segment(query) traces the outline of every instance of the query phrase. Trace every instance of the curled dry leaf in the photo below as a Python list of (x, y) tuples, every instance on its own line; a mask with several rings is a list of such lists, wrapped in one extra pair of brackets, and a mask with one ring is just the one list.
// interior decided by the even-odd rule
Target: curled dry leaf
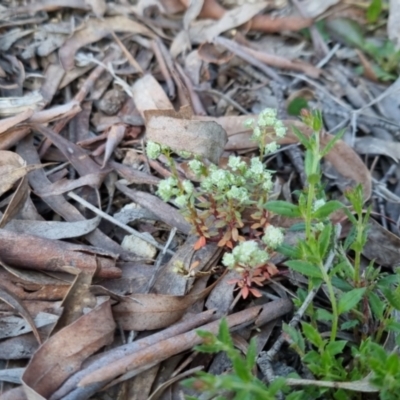
[(12, 117), (5, 118), (0, 121), (0, 135), (12, 128), (16, 125), (28, 119), (33, 115), (34, 111), (33, 109), (28, 109)]
[(400, 143), (376, 138), (367, 136), (368, 137), (356, 138), (354, 147), (357, 152), (361, 154), (367, 154), (384, 155), (390, 157), (395, 161), (398, 162), (400, 158)]
[(97, 41), (110, 34), (111, 31), (122, 32), (129, 32), (131, 33), (145, 35), (149, 37), (154, 37), (154, 33), (142, 24), (124, 16), (116, 16), (102, 19), (103, 20), (91, 18), (85, 23), (85, 27), (76, 31), (64, 44), (59, 51), (60, 60), (65, 70), (69, 70), (73, 68), (74, 64), (74, 58), (77, 51), (82, 47), (86, 45)]
[(61, 179), (47, 186), (45, 190), (39, 192), (35, 192), (37, 195), (43, 198), (45, 197), (52, 196), (60, 195), (67, 192), (72, 191), (83, 186), (87, 185), (93, 187), (98, 187), (104, 179), (106, 175), (105, 173), (99, 173), (95, 174), (89, 174), (85, 175), (80, 178), (73, 180)]
[(84, 308), (94, 308), (96, 305), (96, 299), (90, 290), (90, 287), (94, 273), (80, 272), (76, 277), (60, 306), (63, 310), (61, 315), (50, 334), (53, 335), (57, 332), (73, 323), (74, 322), (83, 315)]
[(98, 350), (112, 341), (116, 326), (112, 316), (110, 301), (108, 300), (85, 315), (81, 316), (76, 321), (62, 329), (53, 336), (48, 339), (38, 350), (31, 359), (23, 375), (23, 383), (26, 394), (30, 398), (36, 398), (37, 395), (47, 398), (70, 376), (80, 368), (83, 361)]
[[(268, 2), (264, 1), (251, 4), (248, 3), (228, 11), (225, 11), (217, 21), (207, 20), (201, 20), (192, 23), (189, 32), (192, 43), (199, 44), (199, 43), (212, 41), (216, 37), (229, 30), (235, 28), (248, 22), (268, 5)], [(204, 2), (209, 4), (209, 1)]]
[[(271, 33), (285, 31), (295, 31), (309, 27), (313, 21), (311, 18), (305, 18), (293, 16), (278, 18), (268, 15), (256, 15), (249, 21), (251, 30), (256, 30), (264, 32), (269, 32)], [(219, 4), (217, 0), (205, 0), (203, 8), (200, 14), (200, 17), (220, 20), (229, 12)], [(180, 0), (187, 8), (190, 3), (189, 0)], [(269, 3), (267, 2), (261, 2), (265, 8)], [(249, 19), (247, 17), (246, 23)]]
[(27, 177), (26, 175), (29, 170), (33, 170), (37, 168), (36, 166), (27, 167), (25, 161), (17, 153), (6, 151), (0, 151), (0, 196), (13, 187), (15, 183), (19, 180), (19, 183), (10, 200), (5, 211), (0, 220), (0, 228), (4, 227), (23, 207), (29, 195), (29, 189)]
[(137, 109), (141, 116), (145, 119), (145, 112), (151, 110), (168, 110), (173, 111), (174, 107), (163, 89), (156, 79), (151, 75), (146, 75), (141, 78), (137, 80), (134, 84), (131, 89), (132, 95)]
[(102, 219), (99, 216), (88, 220), (72, 222), (50, 221), (24, 220), (11, 220), (3, 229), (16, 233), (23, 233), (54, 240), (80, 237), (89, 233), (96, 229)]
[(215, 283), (199, 293), (183, 296), (174, 296), (158, 294), (133, 294), (132, 296), (137, 301), (134, 301), (128, 296), (125, 301), (118, 304), (113, 307), (113, 315), (116, 320), (124, 330), (134, 330), (138, 331), (158, 329), (167, 327), (176, 322), (182, 317), (189, 307), (199, 300), (204, 298), (215, 287)]
[(44, 100), (42, 96), (39, 92), (33, 92), (31, 93), (24, 95), (26, 96), (16, 97), (0, 98), (0, 117), (5, 117), (15, 115), (28, 110), (36, 110), (42, 108), (44, 105)]
[(38, 331), (36, 327), (33, 319), (29, 312), (25, 307), (23, 303), (12, 293), (6, 288), (0, 285), (0, 299), (5, 302), (9, 305), (22, 316), (31, 328), (34, 335), (39, 344), (41, 344), (41, 339)]
[(11, 232), (0, 228), (0, 257), (3, 262), (17, 268), (27, 268), (36, 270), (59, 271), (63, 271), (63, 266), (72, 266), (79, 269), (89, 271), (96, 271), (98, 263), (99, 264), (98, 277), (118, 278), (122, 275), (120, 269), (115, 266), (116, 262), (116, 256), (98, 249), (92, 248), (88, 246), (82, 246), (54, 240), (50, 240), (30, 235)]

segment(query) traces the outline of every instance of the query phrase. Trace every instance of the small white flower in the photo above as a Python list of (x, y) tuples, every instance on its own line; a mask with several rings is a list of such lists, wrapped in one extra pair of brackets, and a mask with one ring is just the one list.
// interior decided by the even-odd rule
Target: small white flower
[(315, 211), (319, 209), (321, 207), (326, 203), (324, 199), (317, 199), (314, 203), (313, 210)]
[(259, 160), (260, 159), (255, 157), (251, 159), (251, 162), (250, 171), (254, 174), (258, 175), (263, 173), (264, 171), (264, 167), (263, 163)]
[(161, 146), (157, 143), (150, 141), (148, 141), (146, 147), (146, 152), (147, 156), (151, 159), (156, 159), (161, 153)]
[(273, 185), (272, 176), (268, 171), (265, 171), (262, 178), (262, 186), (263, 190), (270, 192), (273, 188)]
[(265, 153), (268, 154), (276, 152), (279, 148), (280, 146), (274, 141), (265, 146)]
[(249, 200), (249, 196), (248, 191), (244, 188), (239, 188), (235, 186), (232, 186), (226, 194), (228, 198), (234, 199), (239, 201), (239, 203), (244, 203), (248, 201)]
[(197, 176), (201, 175), (202, 171), (202, 169), (204, 166), (204, 164), (198, 160), (196, 159), (194, 159), (188, 162), (189, 169), (190, 168)]
[(187, 180), (184, 180), (182, 183), (183, 188), (187, 194), (189, 194), (193, 193), (194, 189), (194, 186), (191, 181)]
[(323, 222), (320, 222), (314, 225), (316, 226), (314, 227), (317, 232), (321, 232), (324, 228), (325, 226)]
[(213, 183), (210, 177), (205, 177), (200, 184), (201, 188), (205, 190), (206, 191), (211, 191), (213, 187)]
[(261, 136), (261, 130), (258, 126), (254, 128), (253, 133), (253, 138), (255, 139), (259, 139)]
[(185, 151), (181, 150), (183, 151), (178, 151), (178, 154), (183, 158), (187, 158), (191, 157), (191, 153), (187, 151)]
[(231, 173), (225, 170), (220, 169), (216, 169), (218, 170), (213, 171), (210, 175), (211, 182), (220, 190), (224, 190), (228, 188), (233, 180), (233, 177)]
[(274, 125), (275, 132), (276, 134), (279, 138), (283, 138), (286, 134), (287, 129), (284, 125), (283, 122), (278, 120)]
[(284, 235), (281, 229), (273, 226), (272, 225), (268, 225), (264, 232), (264, 236), (262, 238), (263, 242), (269, 247), (273, 249), (277, 248), (279, 246), (283, 243), (284, 237)]
[(247, 119), (244, 123), (244, 127), (249, 128), (253, 127), (254, 124), (254, 120), (252, 119)]
[(242, 161), (240, 157), (230, 156), (228, 162), (228, 166), (234, 171), (244, 168), (246, 165), (244, 161)]
[(187, 203), (188, 199), (186, 195), (181, 195), (176, 197), (175, 202), (179, 207), (183, 207), (187, 205)]
[(234, 255), (231, 253), (225, 253), (223, 257), (222, 262), (226, 267), (231, 269), (232, 268), (234, 267), (236, 263)]
[(173, 177), (169, 177), (169, 178), (163, 180), (159, 182), (158, 187), (157, 193), (163, 200), (167, 202), (174, 195), (178, 192), (177, 187), (176, 189), (177, 183), (177, 179)]

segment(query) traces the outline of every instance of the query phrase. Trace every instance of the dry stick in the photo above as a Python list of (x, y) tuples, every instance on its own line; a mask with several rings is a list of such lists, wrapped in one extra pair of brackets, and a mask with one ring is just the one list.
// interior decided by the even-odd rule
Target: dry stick
[[(294, 315), (292, 319), (288, 325), (294, 328), (298, 325), (305, 312), (313, 300), (316, 294), (319, 290), (322, 284), (319, 284), (310, 291), (307, 296), (302, 305)], [(335, 227), (334, 246), (329, 253), (324, 266), (325, 270), (328, 271), (331, 267), (335, 256), (337, 252), (337, 240), (339, 239), (341, 232), (341, 225), (337, 224)], [(277, 340), (271, 348), (266, 355), (267, 362), (271, 362), (276, 355), (279, 351), (281, 347), (286, 340), (286, 335), (281, 334)], [(268, 381), (273, 381), (275, 377), (271, 376), (267, 376)]]
[[(139, 232), (125, 224), (122, 223), (113, 217), (107, 214), (82, 198), (74, 193), (69, 191), (68, 196), (105, 219), (120, 227), (129, 233), (151, 244), (160, 250), (164, 251), (164, 250), (164, 246), (160, 244), (152, 238), (151, 239), (147, 236)], [(174, 252), (170, 250), (165, 250), (167, 252), (173, 256)]]
[(255, 57), (247, 52), (246, 53), (246, 48), (231, 40), (222, 37), (218, 37), (213, 40), (214, 44), (215, 43), (223, 46), (235, 54), (239, 57), (255, 66), (276, 82), (286, 87), (285, 81), (271, 68), (266, 65), (260, 61)]
[(247, 115), (250, 114), (250, 113), (234, 100), (225, 94), (216, 90), (212, 89), (207, 89), (195, 88), (193, 89), (197, 92), (202, 92), (207, 93), (211, 95), (215, 95), (220, 97), (224, 99), (225, 101), (229, 103), (239, 111), (243, 114)]
[[(204, 340), (197, 333), (195, 329), (190, 331), (160, 342), (128, 356), (103, 368), (102, 368), (87, 376), (80, 381), (79, 386), (83, 386), (99, 382), (109, 381), (114, 379), (108, 387), (130, 378), (177, 354), (190, 349), (194, 346), (200, 344)], [(232, 329), (238, 329), (253, 323), (260, 326), (289, 312), (292, 308), (291, 300), (285, 299), (280, 300), (249, 308), (226, 317), (227, 324)], [(216, 334), (219, 330), (220, 320), (218, 320), (202, 326), (200, 329)]]
[(162, 251), (161, 252), (158, 256), (156, 263), (154, 272), (146, 287), (145, 292), (145, 293), (149, 293), (152, 288), (154, 284), (160, 269), (161, 265), (161, 264), (168, 249), (168, 248), (172, 241), (177, 231), (177, 227), (173, 227), (170, 232), (169, 236)]
[(177, 323), (166, 329), (126, 345), (120, 346), (102, 354), (100, 357), (73, 375), (51, 396), (50, 400), (67, 399), (81, 400), (89, 398), (103, 387), (103, 382), (98, 385), (93, 385), (83, 388), (77, 386), (80, 380), (90, 373), (112, 362), (120, 359), (161, 341), (188, 331), (209, 322), (215, 318), (215, 310), (208, 310), (189, 319)]

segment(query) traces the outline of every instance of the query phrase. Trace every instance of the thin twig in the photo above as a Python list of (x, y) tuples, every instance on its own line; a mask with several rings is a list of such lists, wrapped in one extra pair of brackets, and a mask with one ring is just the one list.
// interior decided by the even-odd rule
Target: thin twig
[[(129, 233), (151, 244), (160, 250), (164, 251), (164, 246), (160, 244), (152, 238), (149, 238), (148, 236), (141, 233), (132, 228), (127, 225), (122, 223), (113, 217), (107, 214), (91, 204), (79, 196), (72, 192), (68, 192), (68, 196), (84, 206), (103, 218), (107, 220), (120, 227)], [(165, 250), (170, 254), (174, 254), (174, 252), (170, 250)]]

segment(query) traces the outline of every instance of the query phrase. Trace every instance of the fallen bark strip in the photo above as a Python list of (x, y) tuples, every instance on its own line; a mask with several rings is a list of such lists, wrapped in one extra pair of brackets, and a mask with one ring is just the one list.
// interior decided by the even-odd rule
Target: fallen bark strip
[[(202, 342), (202, 338), (197, 335), (196, 329), (190, 331), (157, 343), (153, 345), (121, 359), (106, 366), (88, 375), (80, 381), (79, 386), (83, 386), (101, 382), (106, 383), (114, 379), (108, 386), (109, 387), (115, 384), (130, 378), (175, 355), (192, 348)], [(261, 306), (253, 307), (225, 317), (230, 328), (241, 327), (255, 322), (259, 325), (264, 324), (285, 314), (292, 310), (292, 304), (290, 300), (286, 299), (280, 299)], [(198, 328), (216, 334), (219, 328), (220, 320), (218, 320)], [(262, 319), (257, 318), (262, 315)]]
[(56, 240), (50, 240), (31, 235), (11, 232), (0, 228), (0, 260), (6, 264), (14, 267), (28, 269), (54, 271), (63, 271), (63, 267), (68, 266), (72, 266), (81, 270), (92, 272), (96, 271), (97, 265), (100, 266), (95, 276), (106, 278), (117, 278), (121, 277), (121, 270), (116, 267), (116, 255), (92, 247), (72, 244)]
[(112, 363), (157, 343), (193, 329), (210, 321), (215, 318), (215, 310), (209, 310), (177, 323), (168, 328), (149, 336), (131, 343), (121, 346), (106, 352), (99, 358), (80, 371), (73, 375), (50, 397), (50, 400), (69, 399), (87, 399), (99, 391), (104, 386), (103, 382), (97, 383), (84, 387), (77, 387), (78, 383), (86, 376), (95, 371)]

